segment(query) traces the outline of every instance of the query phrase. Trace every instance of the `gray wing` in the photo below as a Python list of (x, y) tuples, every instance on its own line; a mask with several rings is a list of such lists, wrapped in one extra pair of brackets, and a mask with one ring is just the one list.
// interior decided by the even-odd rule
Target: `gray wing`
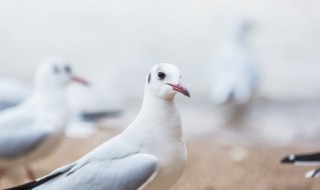
[(16, 106), (21, 102), (9, 101), (4, 101), (0, 100), (0, 111), (2, 111), (12, 107)]
[(17, 105), (24, 101), (31, 95), (32, 91), (32, 90), (22, 83), (22, 81), (17, 81), (13, 79), (1, 78), (0, 81), (0, 111), (4, 110)]
[[(107, 161), (91, 162), (84, 165), (80, 168), (71, 173), (67, 173), (73, 168), (68, 168), (68, 170), (53, 178), (45, 182), (46, 183), (41, 182), (41, 179), (37, 182), (39, 186), (36, 185), (34, 186), (36, 190), (57, 190), (55, 189), (64, 190), (132, 190), (136, 190), (149, 180), (157, 171), (157, 165), (158, 161), (157, 158), (151, 155), (143, 154), (135, 154), (124, 158), (111, 160)], [(44, 178), (44, 180), (50, 178), (50, 175)], [(57, 175), (57, 171), (51, 174), (52, 175)]]
[(1, 112), (0, 113), (0, 133), (4, 130), (15, 130), (19, 128), (25, 128), (26, 125), (30, 125), (34, 122), (35, 118), (35, 105), (34, 98), (30, 98), (30, 99), (24, 102), (23, 102), (17, 106), (9, 108)]
[(121, 116), (119, 115), (123, 112), (119, 110), (115, 110), (113, 111), (109, 111), (93, 112), (82, 112), (79, 114), (82, 120), (87, 121), (97, 121), (101, 119), (116, 117)]
[(25, 126), (25, 128), (16, 130), (15, 129), (9, 130), (0, 130), (0, 159), (8, 159), (24, 155), (35, 148), (42, 142), (50, 135), (50, 132), (47, 130), (39, 128)]

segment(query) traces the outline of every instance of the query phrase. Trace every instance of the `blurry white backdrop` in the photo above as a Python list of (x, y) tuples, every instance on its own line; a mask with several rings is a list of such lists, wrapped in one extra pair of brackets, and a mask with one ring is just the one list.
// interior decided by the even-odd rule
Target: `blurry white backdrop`
[(52, 55), (62, 56), (69, 60), (75, 66), (77, 71), (84, 74), (94, 81), (101, 81), (107, 95), (110, 88), (127, 98), (141, 98), (146, 73), (150, 67), (157, 63), (164, 62), (170, 62), (179, 66), (183, 73), (183, 81), (190, 89), (193, 99), (208, 98), (208, 89), (209, 83), (207, 73), (208, 64), (212, 59), (212, 55), (226, 33), (228, 20), (233, 17), (244, 16), (254, 21), (255, 28), (250, 37), (253, 49), (256, 51), (262, 76), (262, 80), (259, 97), (283, 100), (316, 99), (320, 96), (320, 37), (320, 2), (315, 0), (300, 1), (280, 0), (244, 0), (240, 1), (230, 0), (194, 0), (182, 1), (156, 0), (152, 1), (142, 0), (131, 1), (127, 0), (108, 1), (98, 0), (57, 0), (53, 1), (41, 0), (1, 0), (0, 5), (0, 75), (24, 79), (31, 81), (36, 66), (44, 59)]

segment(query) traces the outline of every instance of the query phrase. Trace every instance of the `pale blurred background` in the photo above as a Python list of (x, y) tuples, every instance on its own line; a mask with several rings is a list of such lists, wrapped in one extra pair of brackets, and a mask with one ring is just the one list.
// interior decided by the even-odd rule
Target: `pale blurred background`
[[(96, 85), (97, 96), (112, 108), (120, 108), (125, 110), (124, 120), (119, 123), (124, 128), (135, 116), (141, 103), (145, 78), (148, 70), (157, 63), (168, 62), (175, 64), (182, 70), (182, 82), (189, 88), (191, 99), (178, 97), (186, 135), (191, 147), (202, 143), (201, 138), (206, 135), (209, 142), (230, 146), (231, 153), (218, 146), (220, 156), (233, 154), (233, 146), (240, 144), (242, 148), (234, 150), (246, 155), (268, 157), (270, 151), (275, 151), (278, 155), (272, 158), (270, 165), (277, 167), (271, 171), (277, 173), (284, 167), (277, 164), (281, 156), (295, 151), (315, 150), (317, 140), (320, 133), (320, 8), (320, 2), (315, 0), (298, 1), (282, 0), (179, 0), (175, 1), (163, 0), (138, 0), (134, 1), (126, 0), (109, 1), (97, 0), (86, 1), (82, 0), (57, 0), (53, 1), (37, 0), (1, 0), (0, 5), (0, 76), (20, 79), (26, 81), (31, 85), (34, 71), (41, 61), (51, 56), (62, 56), (71, 62), (75, 71), (85, 76)], [(253, 26), (248, 39), (256, 58), (260, 76), (259, 87), (247, 116), (247, 131), (221, 131), (221, 122), (224, 116), (220, 114), (220, 108), (212, 104), (208, 98), (211, 86), (209, 65), (212, 61), (214, 53), (227, 38), (235, 18), (244, 18), (251, 21)], [(211, 180), (192, 181), (193, 185), (185, 185), (187, 177), (175, 189), (236, 189), (236, 185), (216, 180), (217, 186), (206, 185)], [(269, 186), (253, 186), (253, 189), (291, 189), (295, 186), (299, 189), (318, 189), (314, 182), (296, 181), (287, 187), (285, 182), (279, 186), (280, 182)], [(303, 179), (303, 169), (295, 174), (296, 179)], [(254, 179), (242, 188), (247, 190), (258, 179)], [(256, 143), (262, 141), (268, 148), (259, 148)], [(284, 177), (297, 170), (293, 169), (283, 173)], [(274, 176), (272, 172), (267, 178), (274, 182)], [(214, 156), (208, 160), (214, 162)], [(259, 165), (264, 169), (263, 163)], [(255, 161), (249, 160), (249, 164)], [(197, 140), (195, 145), (193, 139)]]
[(24, 79), (31, 80), (34, 71), (39, 62), (51, 55), (63, 56), (76, 66), (78, 70), (88, 75), (103, 79), (105, 83), (109, 83), (110, 74), (117, 85), (130, 85), (130, 91), (126, 96), (140, 98), (146, 71), (155, 64), (162, 62), (171, 62), (180, 67), (183, 72), (184, 80), (192, 92), (194, 99), (206, 98), (208, 81), (206, 75), (206, 68), (211, 59), (212, 54), (226, 31), (226, 23), (233, 17), (243, 16), (251, 19), (256, 24), (250, 39), (259, 60), (259, 64), (263, 78), (260, 96), (269, 99), (291, 100), (302, 99), (318, 99), (320, 92), (320, 64), (320, 40), (319, 36), (320, 30), (319, 24), (320, 20), (320, 3), (314, 0), (298, 1), (283, 0), (279, 1), (271, 0), (214, 1), (210, 0), (184, 1), (148, 0), (128, 1), (124, 0), (114, 1), (91, 0), (93, 1), (73, 0), (66, 1), (58, 0), (53, 1), (33, 0), (26, 1), (10, 0), (2, 0), (0, 4), (0, 42), (0, 50), (1, 76), (18, 77)]

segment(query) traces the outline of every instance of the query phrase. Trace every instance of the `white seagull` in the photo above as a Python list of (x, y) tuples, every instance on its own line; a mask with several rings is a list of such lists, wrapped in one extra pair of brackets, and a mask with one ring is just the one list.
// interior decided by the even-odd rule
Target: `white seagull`
[(212, 87), (210, 97), (213, 102), (217, 104), (224, 104), (230, 101), (234, 102), (241, 105), (247, 103), (251, 98), (257, 86), (258, 78), (258, 74), (256, 66), (256, 61), (250, 47), (248, 43), (248, 33), (251, 28), (251, 23), (245, 20), (241, 20), (234, 24), (229, 37), (224, 43), (220, 49), (215, 53), (214, 59), (211, 65), (210, 75), (212, 76)]
[[(316, 153), (302, 154), (292, 154), (288, 156), (287, 156), (281, 160), (281, 163), (284, 164), (304, 165), (320, 165), (320, 152), (314, 152)], [(305, 177), (308, 178), (315, 178), (320, 176), (320, 167), (317, 167), (319, 168), (310, 171), (305, 174)]]
[(35, 81), (35, 89), (33, 94), (27, 100), (16, 106), (1, 112), (0, 117), (0, 179), (6, 170), (18, 165), (25, 165), (28, 177), (34, 180), (35, 178), (30, 166), (30, 162), (46, 155), (51, 152), (57, 146), (59, 141), (62, 139), (68, 116), (68, 112), (65, 99), (64, 88), (70, 81), (77, 81), (86, 85), (86, 81), (73, 75), (70, 66), (61, 60), (51, 60), (51, 61), (43, 63), (36, 72)]
[(104, 143), (77, 161), (59, 168), (48, 175), (35, 181), (12, 189), (23, 190), (21, 189), (70, 190), (143, 190), (164, 190), (169, 189), (179, 178), (182, 174), (186, 163), (186, 148), (183, 136), (181, 124), (180, 114), (174, 99), (177, 91), (189, 97), (191, 97), (187, 89), (181, 85), (180, 81), (181, 75), (179, 69), (174, 65), (163, 63), (153, 67), (148, 74), (146, 80), (143, 103), (140, 112), (136, 118), (123, 133), (115, 137)]

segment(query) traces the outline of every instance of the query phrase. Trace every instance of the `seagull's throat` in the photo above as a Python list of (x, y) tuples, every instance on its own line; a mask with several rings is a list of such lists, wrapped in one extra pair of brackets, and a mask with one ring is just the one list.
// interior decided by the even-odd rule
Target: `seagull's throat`
[(164, 99), (152, 96), (145, 96), (143, 102), (140, 112), (137, 118), (143, 120), (143, 122), (148, 124), (150, 129), (162, 131), (163, 130), (167, 132), (169, 132), (173, 130), (176, 132), (177, 128), (180, 134), (181, 124), (180, 113), (173, 98), (171, 99)]
[(141, 109), (141, 112), (146, 112), (146, 114), (149, 113), (155, 116), (159, 116), (164, 114), (168, 112), (178, 112), (174, 99), (174, 96), (169, 98), (163, 98), (157, 97), (151, 94), (147, 93), (144, 97)]

